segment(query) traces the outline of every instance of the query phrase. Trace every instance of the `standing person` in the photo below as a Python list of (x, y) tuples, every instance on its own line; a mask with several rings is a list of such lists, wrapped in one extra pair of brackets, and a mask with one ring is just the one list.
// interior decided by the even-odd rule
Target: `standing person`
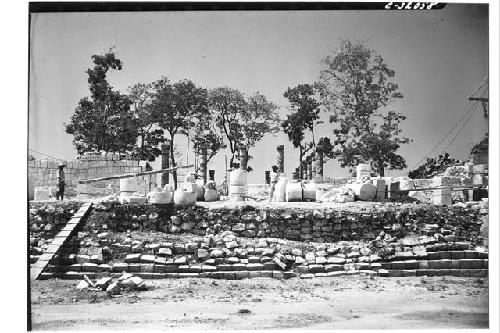
[(269, 201), (270, 203), (273, 199), (276, 184), (277, 183), (279, 178), (279, 174), (278, 167), (275, 165), (272, 166), (272, 171), (270, 177), (270, 184)]
[(58, 183), (58, 189), (56, 193), (56, 198), (58, 201), (60, 197), (62, 202), (64, 197), (65, 181), (65, 177), (64, 168), (65, 166), (61, 161), (58, 166), (58, 173), (57, 177)]

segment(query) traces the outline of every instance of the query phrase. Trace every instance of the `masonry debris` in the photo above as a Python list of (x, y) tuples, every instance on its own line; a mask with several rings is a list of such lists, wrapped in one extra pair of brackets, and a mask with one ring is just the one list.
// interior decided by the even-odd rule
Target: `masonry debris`
[(76, 287), (76, 289), (85, 290), (96, 292), (105, 292), (108, 296), (112, 297), (123, 294), (123, 293), (133, 291), (144, 291), (152, 288), (146, 284), (143, 279), (130, 273), (123, 272), (121, 276), (117, 278), (107, 277), (102, 277), (96, 280), (97, 281), (92, 281), (85, 273), (83, 276), (83, 280), (80, 281)]

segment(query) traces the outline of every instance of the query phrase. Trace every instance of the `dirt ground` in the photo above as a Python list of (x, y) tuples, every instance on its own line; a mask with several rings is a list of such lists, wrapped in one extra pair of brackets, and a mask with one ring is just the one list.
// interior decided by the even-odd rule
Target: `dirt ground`
[(156, 329), (282, 329), (291, 328), (314, 329), (375, 329), (392, 328), (396, 329), (439, 328), (488, 328), (488, 280), (480, 278), (434, 277), (388, 278), (360, 276), (345, 278), (327, 278), (278, 280), (263, 278), (233, 281), (206, 279), (167, 279), (146, 281), (152, 288), (147, 291), (131, 292), (116, 298), (108, 298), (104, 292), (80, 291), (75, 288), (78, 281), (57, 280), (35, 281), (31, 287), (31, 310), (32, 326), (33, 330)]

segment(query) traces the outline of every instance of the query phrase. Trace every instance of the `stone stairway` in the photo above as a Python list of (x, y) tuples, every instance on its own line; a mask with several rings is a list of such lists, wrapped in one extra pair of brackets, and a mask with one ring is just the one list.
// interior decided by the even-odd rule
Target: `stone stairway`
[(57, 255), (60, 250), (74, 233), (80, 223), (83, 219), (89, 212), (92, 206), (92, 203), (86, 203), (80, 207), (80, 208), (67, 223), (65, 227), (58, 233), (51, 243), (46, 249), (43, 254), (39, 256), (37, 261), (31, 266), (30, 271), (30, 277), (31, 281), (33, 281), (40, 277), (44, 270), (48, 267), (51, 260)]

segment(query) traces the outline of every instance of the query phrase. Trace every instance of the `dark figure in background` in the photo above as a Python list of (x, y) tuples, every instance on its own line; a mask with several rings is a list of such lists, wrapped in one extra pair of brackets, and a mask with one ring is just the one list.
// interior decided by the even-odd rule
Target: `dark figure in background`
[(58, 168), (58, 172), (57, 176), (58, 182), (58, 188), (56, 194), (56, 198), (58, 201), (60, 197), (61, 202), (64, 198), (65, 180), (65, 176), (64, 169), (65, 165), (63, 163), (59, 163)]

